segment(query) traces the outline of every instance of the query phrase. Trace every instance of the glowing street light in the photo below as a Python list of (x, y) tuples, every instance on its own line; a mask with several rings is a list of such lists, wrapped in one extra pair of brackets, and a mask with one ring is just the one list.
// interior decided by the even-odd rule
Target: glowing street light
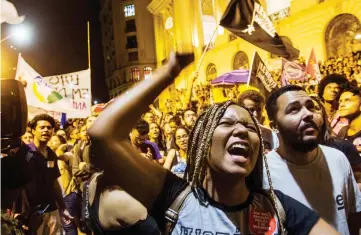
[(359, 33), (355, 35), (355, 39), (357, 40), (361, 40), (361, 33)]
[(96, 100), (93, 101), (94, 104), (98, 104), (98, 101)]
[(16, 41), (20, 43), (26, 43), (30, 38), (30, 33), (29, 28), (23, 25), (24, 24), (18, 24), (20, 25), (16, 25), (12, 26), (10, 35), (2, 39), (1, 38), (1, 43), (5, 41), (10, 38), (12, 38)]

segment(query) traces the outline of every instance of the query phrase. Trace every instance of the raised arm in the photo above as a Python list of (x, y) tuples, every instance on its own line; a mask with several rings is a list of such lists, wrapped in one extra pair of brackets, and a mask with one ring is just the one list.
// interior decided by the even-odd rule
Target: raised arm
[(187, 88), (183, 103), (183, 110), (185, 110), (189, 108), (189, 104), (191, 103), (192, 94), (194, 83), (198, 76), (198, 72), (195, 72), (191, 80), (191, 82), (189, 86), (187, 86)]
[(132, 128), (140, 117), (142, 113), (146, 111), (155, 98), (170, 84), (183, 68), (193, 61), (193, 55), (172, 55), (167, 64), (162, 68), (158, 70), (150, 80), (145, 80), (129, 90), (128, 94), (124, 94), (115, 99), (99, 116), (88, 132), (93, 142), (93, 148), (96, 157), (94, 164), (104, 170), (104, 183), (110, 185), (118, 185), (139, 201), (149, 209), (161, 191), (163, 187), (166, 171), (163, 167), (148, 160), (140, 156), (139, 152), (132, 146), (128, 140), (128, 136)]

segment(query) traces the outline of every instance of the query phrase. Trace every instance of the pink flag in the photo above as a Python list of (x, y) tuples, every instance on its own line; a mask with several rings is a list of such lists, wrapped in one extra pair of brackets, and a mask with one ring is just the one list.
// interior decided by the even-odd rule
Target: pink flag
[(308, 62), (306, 69), (307, 74), (309, 74), (310, 75), (312, 79), (315, 79), (318, 83), (322, 79), (320, 71), (316, 58), (314, 51), (314, 49), (312, 49)]
[(281, 86), (285, 86), (291, 84), (292, 82), (290, 81), (295, 81), (295, 83), (302, 83), (306, 81), (307, 79), (306, 68), (301, 64), (294, 62), (289, 61), (283, 58), (282, 59), (282, 69), (281, 82)]

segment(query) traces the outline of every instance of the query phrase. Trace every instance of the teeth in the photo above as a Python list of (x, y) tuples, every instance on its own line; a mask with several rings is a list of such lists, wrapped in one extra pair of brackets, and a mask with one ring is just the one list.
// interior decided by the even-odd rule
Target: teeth
[(240, 148), (247, 149), (248, 147), (248, 146), (241, 144), (240, 144), (236, 143), (238, 144), (233, 144), (231, 147), (231, 149)]

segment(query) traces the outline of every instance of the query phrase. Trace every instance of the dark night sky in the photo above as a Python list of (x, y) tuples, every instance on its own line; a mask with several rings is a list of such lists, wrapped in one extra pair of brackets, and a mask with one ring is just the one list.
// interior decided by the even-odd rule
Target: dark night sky
[[(108, 94), (106, 89), (101, 38), (101, 28), (99, 20), (99, 0), (10, 0), (17, 8), (19, 15), (25, 15), (25, 19), (24, 24), (28, 25), (31, 30), (31, 41), (24, 45), (17, 44), (10, 39), (1, 44), (2, 54), (2, 68), (1, 77), (14, 77), (16, 72), (10, 68), (16, 68), (17, 62), (17, 53), (21, 52), (24, 59), (38, 72), (43, 76), (47, 76), (74, 72), (80, 70), (84, 70), (88, 68), (87, 50), (87, 21), (90, 21), (90, 25), (92, 84), (92, 88), (93, 100), (100, 102), (106, 102), (108, 99)], [(1, 39), (9, 35), (9, 29), (13, 26), (3, 22), (1, 26)], [(17, 50), (10, 49), (11, 45), (15, 46)]]

